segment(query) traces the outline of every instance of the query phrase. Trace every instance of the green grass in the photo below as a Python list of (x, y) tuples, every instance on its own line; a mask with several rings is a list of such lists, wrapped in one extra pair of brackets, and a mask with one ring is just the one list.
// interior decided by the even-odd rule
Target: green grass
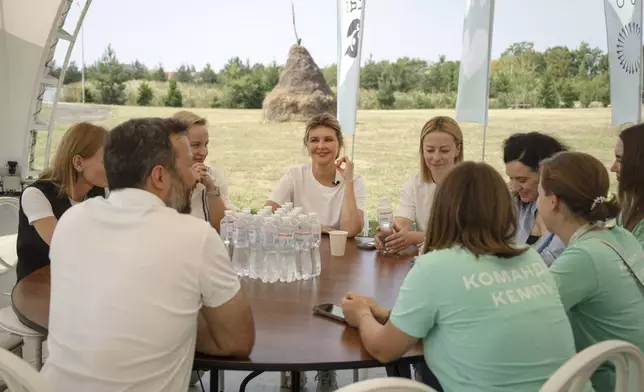
[[(306, 162), (308, 158), (302, 145), (303, 123), (272, 123), (263, 121), (261, 110), (193, 109), (197, 113), (207, 117), (210, 123), (210, 148), (209, 163), (222, 167), (229, 181), (230, 197), (241, 207), (258, 208), (264, 204), (271, 188), (289, 165)], [(366, 185), (368, 214), (373, 218), (379, 197), (388, 197), (393, 206), (398, 202), (400, 188), (407, 178), (419, 170), (418, 146), (420, 129), (429, 118), (438, 115), (454, 115), (454, 110), (411, 110), (407, 111), (359, 111), (355, 147), (355, 170), (362, 175)], [(592, 154), (608, 166), (612, 163), (616, 129), (610, 125), (610, 109), (536, 109), (532, 110), (490, 110), (486, 141), (486, 160), (504, 175), (501, 144), (511, 133), (537, 130), (557, 136), (576, 150)], [(171, 108), (112, 107), (113, 117), (96, 123), (110, 128), (129, 118), (147, 116), (169, 116), (176, 110)], [(483, 137), (481, 125), (463, 123), (465, 159), (480, 161)], [(69, 124), (57, 124), (52, 146), (52, 155), (62, 135)], [(41, 137), (37, 145), (37, 166), (41, 167), (44, 153), (45, 137)], [(346, 154), (351, 153), (351, 138), (347, 138)]]

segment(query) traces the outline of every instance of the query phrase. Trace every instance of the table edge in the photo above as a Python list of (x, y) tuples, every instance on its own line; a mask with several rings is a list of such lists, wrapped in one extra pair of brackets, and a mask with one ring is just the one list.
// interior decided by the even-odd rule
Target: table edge
[(424, 359), (423, 354), (404, 356), (396, 360), (389, 363), (382, 363), (373, 358), (369, 359), (349, 361), (327, 362), (287, 363), (277, 363), (253, 362), (246, 360), (240, 360), (228, 359), (196, 353), (193, 364), (193, 369), (210, 369), (238, 371), (311, 371), (340, 370), (363, 369), (369, 368), (384, 367), (392, 364), (405, 363), (403, 362), (414, 363)]
[[(20, 282), (16, 283), (12, 289), (10, 299), (11, 297), (11, 305), (12, 309), (16, 315), (20, 322), (39, 333), (43, 334), (46, 337), (48, 334), (48, 329), (43, 327), (37, 323), (32, 321), (21, 313), (15, 305), (14, 296), (14, 292), (17, 287), (22, 283), (22, 279)], [(39, 269), (33, 272), (41, 270)]]

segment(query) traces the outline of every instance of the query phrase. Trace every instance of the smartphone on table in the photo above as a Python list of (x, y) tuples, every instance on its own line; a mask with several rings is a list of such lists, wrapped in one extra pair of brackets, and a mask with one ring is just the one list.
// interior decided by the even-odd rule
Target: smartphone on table
[(371, 241), (367, 242), (361, 242), (356, 245), (356, 246), (358, 249), (367, 250), (374, 250), (376, 249), (376, 245), (374, 241)]
[(314, 306), (313, 310), (314, 314), (316, 314), (327, 317), (340, 322), (346, 322), (342, 309), (338, 306), (333, 304), (328, 303), (326, 304), (322, 304)]

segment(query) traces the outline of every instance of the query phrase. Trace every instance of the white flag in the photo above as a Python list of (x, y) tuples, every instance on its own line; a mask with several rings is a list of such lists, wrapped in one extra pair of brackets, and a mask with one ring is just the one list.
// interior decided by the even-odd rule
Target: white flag
[(344, 133), (348, 135), (355, 135), (356, 115), (358, 103), (360, 64), (364, 24), (365, 0), (337, 0), (337, 34), (338, 52), (337, 75), (337, 117)]
[(466, 0), (466, 6), (463, 32), (462, 53), (460, 67), (456, 109), (456, 120), (464, 122), (473, 122), (487, 126), (488, 114), (490, 67), (493, 28), (494, 6), (495, 0)]
[(621, 125), (629, 123), (636, 124), (641, 123), (641, 104), (642, 36), (641, 32), (642, 20), (642, 0), (604, 0), (604, 6), (606, 21), (610, 75), (610, 90), (612, 121), (612, 125)]

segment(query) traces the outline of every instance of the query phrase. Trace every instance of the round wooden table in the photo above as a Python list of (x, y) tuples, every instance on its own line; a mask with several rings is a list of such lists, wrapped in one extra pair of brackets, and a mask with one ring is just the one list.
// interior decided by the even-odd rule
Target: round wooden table
[[(389, 308), (393, 306), (404, 278), (410, 269), (413, 254), (402, 255), (382, 255), (375, 251), (361, 250), (355, 246), (363, 239), (348, 240), (345, 255), (341, 257), (331, 257), (328, 237), (324, 237), (320, 249), (322, 264), (321, 275), (311, 280), (288, 283), (268, 284), (246, 278), (242, 278), (242, 286), (250, 301), (256, 326), (256, 343), (248, 360), (240, 360), (196, 354), (194, 368), (227, 370), (266, 371), (296, 371), (351, 369), (383, 366), (364, 350), (357, 329), (315, 314), (311, 311), (315, 305), (326, 303), (339, 304), (342, 297), (349, 291), (371, 296), (381, 305)], [(17, 284), (12, 293), (13, 308), (21, 321), (38, 332), (47, 333), (50, 286), (50, 269), (46, 267), (34, 272)], [(420, 343), (403, 356), (407, 360), (422, 360), (422, 347)]]

